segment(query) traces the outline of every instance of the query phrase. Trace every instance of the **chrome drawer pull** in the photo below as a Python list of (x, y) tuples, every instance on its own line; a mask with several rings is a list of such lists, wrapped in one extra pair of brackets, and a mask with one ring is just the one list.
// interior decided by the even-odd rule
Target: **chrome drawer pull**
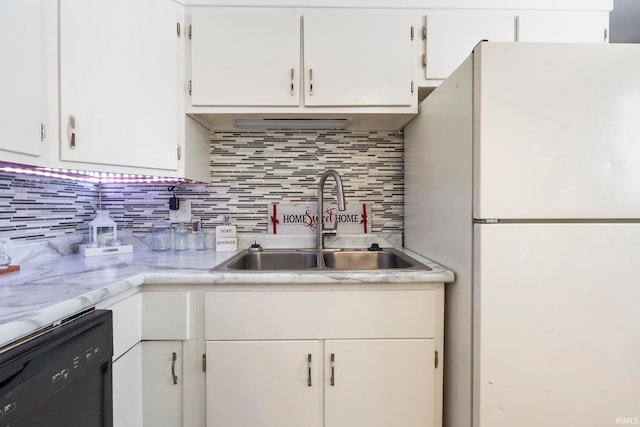
[(173, 384), (176, 385), (177, 383), (178, 378), (175, 371), (176, 367), (177, 356), (176, 352), (173, 352), (172, 355), (172, 374)]
[(331, 386), (335, 386), (335, 354), (333, 353), (331, 353), (330, 360), (331, 371), (330, 384)]

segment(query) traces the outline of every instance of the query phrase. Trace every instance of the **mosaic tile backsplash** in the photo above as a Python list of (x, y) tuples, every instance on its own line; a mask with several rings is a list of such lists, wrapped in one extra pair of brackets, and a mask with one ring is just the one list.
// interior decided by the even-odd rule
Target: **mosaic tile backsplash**
[[(204, 228), (222, 224), (223, 216), (229, 214), (240, 232), (267, 232), (268, 206), (274, 202), (291, 204), (315, 201), (319, 176), (327, 169), (336, 169), (342, 175), (347, 201), (370, 203), (372, 207), (372, 232), (402, 232), (404, 195), (403, 172), (403, 132), (278, 131), (274, 132), (212, 132), (210, 146), (211, 183), (206, 185), (183, 185), (176, 187), (177, 198), (191, 201), (192, 216), (200, 218)], [(168, 200), (171, 195), (167, 185), (145, 185), (92, 184), (0, 174), (0, 238), (15, 240), (37, 240), (88, 232), (88, 223), (94, 216), (92, 206), (101, 201), (122, 230), (149, 232), (152, 222), (169, 218)], [(334, 184), (331, 179), (327, 184), (327, 194), (335, 194)]]
[(98, 192), (95, 184), (44, 178), (37, 178), (0, 173), (0, 240), (37, 240), (75, 234), (87, 231), (87, 225), (95, 215), (93, 207), (98, 202)]

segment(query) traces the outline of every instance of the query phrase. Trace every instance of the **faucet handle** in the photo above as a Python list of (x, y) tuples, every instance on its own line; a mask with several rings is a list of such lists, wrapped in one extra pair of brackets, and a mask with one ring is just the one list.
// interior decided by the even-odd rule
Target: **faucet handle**
[(336, 217), (331, 227), (324, 227), (324, 231), (328, 231), (333, 233), (334, 234), (338, 233), (337, 232), (338, 225), (338, 221), (337, 217)]

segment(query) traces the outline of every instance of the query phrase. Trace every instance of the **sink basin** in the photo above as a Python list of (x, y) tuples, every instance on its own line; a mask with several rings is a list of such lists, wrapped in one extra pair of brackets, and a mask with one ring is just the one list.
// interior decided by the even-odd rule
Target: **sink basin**
[(277, 271), (294, 270), (298, 271), (311, 270), (338, 270), (342, 271), (369, 270), (431, 270), (430, 268), (402, 253), (393, 249), (386, 249), (379, 251), (331, 249), (319, 251), (312, 249), (301, 250), (289, 249), (273, 249), (260, 252), (253, 252), (243, 251), (215, 268), (216, 271)]
[(277, 251), (254, 252), (245, 252), (240, 254), (221, 266), (221, 269), (232, 270), (256, 270), (260, 271), (265, 270), (298, 270), (313, 269), (318, 267), (318, 258), (316, 253), (301, 252), (295, 251)]
[(351, 251), (329, 252), (322, 252), (324, 266), (328, 269), (343, 270), (369, 270), (392, 269), (406, 269), (417, 268), (430, 270), (430, 268), (421, 264), (402, 254), (386, 250), (380, 251)]

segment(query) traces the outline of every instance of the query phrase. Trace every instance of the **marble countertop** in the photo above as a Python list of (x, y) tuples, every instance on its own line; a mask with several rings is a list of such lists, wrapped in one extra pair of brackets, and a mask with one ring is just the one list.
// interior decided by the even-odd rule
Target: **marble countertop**
[(196, 284), (203, 285), (257, 283), (318, 283), (328, 284), (351, 283), (392, 283), (451, 282), (454, 278), (453, 273), (442, 266), (408, 251), (409, 255), (433, 269), (431, 271), (329, 272), (325, 270), (312, 272), (235, 272), (211, 271), (214, 267), (233, 256), (235, 252), (217, 252), (212, 250), (173, 252), (154, 252), (150, 250), (136, 248), (133, 253), (85, 258), (80, 255), (66, 255), (42, 261), (22, 262), (20, 271), (0, 276), (0, 347), (64, 318), (143, 284)]

